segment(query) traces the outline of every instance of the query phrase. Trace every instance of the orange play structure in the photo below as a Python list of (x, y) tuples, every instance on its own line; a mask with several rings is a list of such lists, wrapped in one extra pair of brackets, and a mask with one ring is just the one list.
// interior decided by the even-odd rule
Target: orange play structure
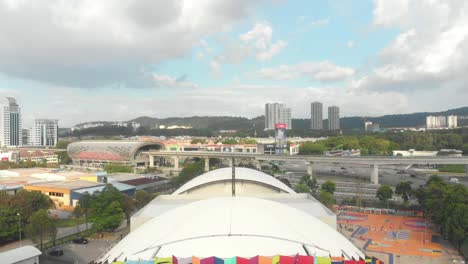
[(371, 251), (404, 255), (434, 257), (440, 257), (442, 253), (442, 249), (439, 243), (435, 242), (441, 237), (431, 231), (428, 223), (423, 218), (417, 217), (409, 217), (393, 215), (389, 215), (367, 214), (359, 212), (342, 212), (338, 214), (338, 222), (342, 228), (353, 228), (353, 237), (367, 242), (363, 249)]

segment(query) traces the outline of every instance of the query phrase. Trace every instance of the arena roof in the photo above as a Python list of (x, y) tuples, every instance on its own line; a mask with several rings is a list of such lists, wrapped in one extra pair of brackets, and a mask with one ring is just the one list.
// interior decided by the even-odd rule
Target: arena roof
[(197, 201), (171, 210), (145, 223), (122, 240), (98, 261), (129, 260), (149, 259), (174, 255), (181, 257), (189, 257), (194, 255), (200, 257), (218, 256), (224, 258), (236, 256), (252, 257), (258, 255), (272, 256), (277, 254), (286, 255), (294, 255), (298, 254), (322, 256), (339, 256), (343, 254), (347, 259), (364, 257), (363, 253), (349, 241), (334, 229), (316, 218), (302, 211), (280, 203), (257, 198), (243, 197), (223, 197)]
[(136, 157), (139, 150), (144, 149), (159, 149), (164, 148), (163, 144), (159, 142), (128, 141), (116, 140), (110, 140), (108, 141), (85, 141), (75, 142), (68, 145), (67, 150), (68, 154), (72, 159), (93, 160), (118, 161), (133, 161)]
[[(242, 180), (255, 182), (263, 184), (274, 188), (286, 193), (295, 194), (295, 191), (280, 181), (269, 175), (254, 169), (244, 168), (240, 167), (236, 167), (235, 170), (236, 180)], [(176, 190), (173, 194), (176, 195), (183, 193), (210, 183), (224, 181), (231, 181), (232, 177), (232, 168), (222, 168), (220, 169), (213, 170), (199, 176), (188, 182)]]

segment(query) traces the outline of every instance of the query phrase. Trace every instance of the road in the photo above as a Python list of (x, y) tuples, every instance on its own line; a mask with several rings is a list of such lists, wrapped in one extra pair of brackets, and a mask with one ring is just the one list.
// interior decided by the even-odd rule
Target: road
[(40, 264), (87, 264), (92, 261), (96, 259), (105, 251), (111, 246), (111, 242), (107, 241), (95, 240), (90, 240), (87, 245), (82, 245), (70, 243), (65, 244), (57, 247), (63, 249), (64, 255), (58, 257), (50, 256), (45, 252), (40, 258)]
[[(353, 181), (363, 181), (370, 182), (370, 170), (369, 166), (348, 164), (314, 164), (313, 169), (313, 174), (322, 179), (341, 180), (345, 179)], [(402, 181), (411, 181), (414, 189), (425, 184), (431, 172), (418, 171), (411, 169), (405, 170), (408, 166), (400, 165), (381, 165), (379, 168), (379, 183), (395, 186)], [(281, 170), (283, 170), (288, 173), (294, 173), (298, 178), (305, 174), (307, 170), (307, 165), (303, 162), (288, 161), (279, 166)], [(461, 184), (468, 186), (468, 178), (464, 176), (454, 176), (459, 179)], [(448, 181), (450, 176), (451, 175), (442, 175), (441, 177)]]

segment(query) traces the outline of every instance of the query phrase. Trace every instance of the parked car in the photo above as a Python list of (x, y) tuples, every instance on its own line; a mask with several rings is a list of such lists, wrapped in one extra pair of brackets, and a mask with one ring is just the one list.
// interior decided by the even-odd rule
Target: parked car
[(51, 256), (57, 256), (55, 257), (62, 256), (64, 254), (62, 249), (60, 248), (55, 248), (51, 250), (47, 253)]
[(72, 240), (72, 242), (76, 244), (88, 244), (89, 241), (85, 238), (83, 237), (79, 237)]
[(455, 183), (459, 183), (459, 180), (456, 178), (452, 178), (454, 177), (450, 178), (450, 182)]
[(416, 175), (414, 174), (410, 174), (410, 177), (415, 178), (416, 178)]

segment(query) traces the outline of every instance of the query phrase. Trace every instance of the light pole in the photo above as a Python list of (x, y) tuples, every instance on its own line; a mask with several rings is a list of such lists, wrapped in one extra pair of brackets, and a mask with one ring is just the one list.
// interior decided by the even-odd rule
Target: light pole
[(22, 243), (21, 230), (21, 214), (19, 213), (17, 213), (18, 219), (19, 233), (19, 237), (20, 247), (22, 247)]

